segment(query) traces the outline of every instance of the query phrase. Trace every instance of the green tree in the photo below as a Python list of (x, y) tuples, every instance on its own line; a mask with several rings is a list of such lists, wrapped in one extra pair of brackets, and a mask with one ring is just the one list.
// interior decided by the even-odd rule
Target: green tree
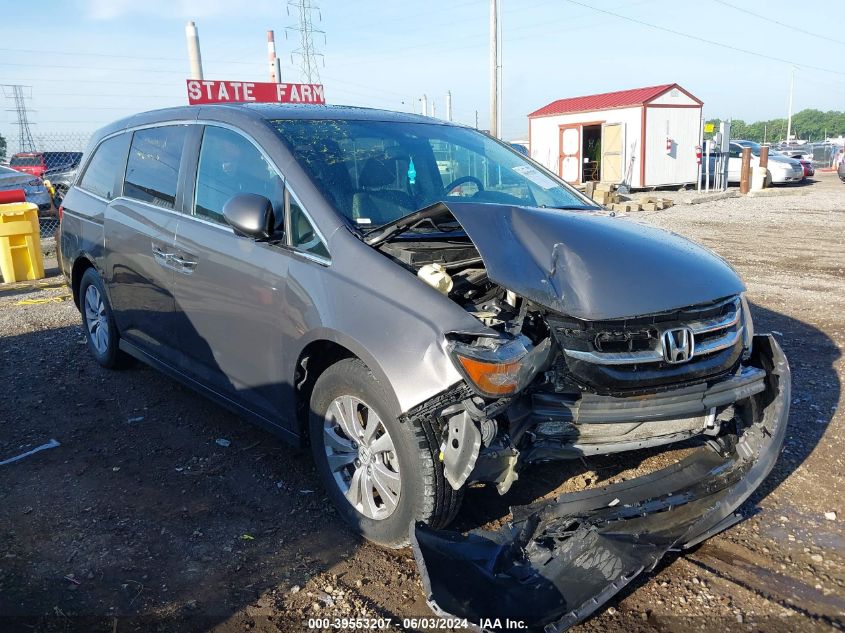
[[(793, 115), (792, 124), (792, 133), (799, 138), (814, 141), (820, 141), (827, 137), (845, 134), (845, 112), (835, 111), (825, 112), (813, 109), (805, 109)], [(778, 142), (785, 138), (787, 130), (787, 118), (777, 118), (748, 124), (739, 119), (732, 120), (731, 138), (752, 140), (758, 142)], [(715, 124), (717, 130), (720, 119), (713, 119), (706, 122)]]

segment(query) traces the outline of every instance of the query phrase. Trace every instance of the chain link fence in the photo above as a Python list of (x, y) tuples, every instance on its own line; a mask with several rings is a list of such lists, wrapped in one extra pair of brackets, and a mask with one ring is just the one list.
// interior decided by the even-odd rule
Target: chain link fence
[[(85, 149), (90, 137), (90, 133), (74, 132), (33, 135), (31, 139), (21, 139), (17, 129), (0, 130), (0, 134), (6, 139), (6, 156), (0, 156), (0, 163), (5, 168), (0, 170), (0, 189), (23, 189), (28, 201), (38, 205), (41, 238), (52, 237), (59, 226), (57, 208), (67, 190), (74, 181)], [(10, 170), (18, 171), (19, 177)]]

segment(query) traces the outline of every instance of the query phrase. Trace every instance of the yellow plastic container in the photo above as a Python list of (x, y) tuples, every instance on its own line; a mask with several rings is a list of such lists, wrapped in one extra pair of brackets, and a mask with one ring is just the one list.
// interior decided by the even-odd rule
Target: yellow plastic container
[(29, 203), (0, 204), (0, 271), (6, 283), (19, 281), (40, 279), (44, 277), (44, 265), (40, 242), (40, 236), (37, 205)]

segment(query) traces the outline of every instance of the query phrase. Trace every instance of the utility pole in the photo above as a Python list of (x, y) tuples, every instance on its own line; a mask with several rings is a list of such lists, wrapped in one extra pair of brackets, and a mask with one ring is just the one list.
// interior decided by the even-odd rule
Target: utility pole
[(786, 138), (787, 143), (789, 143), (791, 134), (792, 124), (793, 102), (794, 85), (795, 73), (795, 68), (793, 65), (791, 76), (790, 89), (789, 94), (788, 117), (787, 129)]
[(203, 73), (198, 31), (194, 21), (189, 21), (185, 27), (187, 41), (188, 55), (190, 65), (191, 79), (198, 80), (203, 80)]
[[(16, 85), (1, 85), (5, 97), (14, 100), (15, 107), (7, 110), (16, 113), (17, 122), (15, 123), (18, 127), (18, 152), (35, 151), (35, 145), (30, 128), (30, 124), (28, 120), (28, 109), (25, 101), (24, 88), (29, 88), (31, 91), (31, 86)], [(7, 93), (7, 88), (11, 90), (11, 95)]]
[(277, 72), (277, 58), (274, 31), (268, 29), (267, 34), (268, 58), (270, 82), (275, 83), (280, 83), (280, 73)]
[(313, 25), (313, 13), (317, 13), (318, 20), (322, 20), (319, 7), (312, 4), (311, 0), (288, 0), (288, 15), (292, 6), (298, 13), (298, 27), (286, 27), (286, 36), (288, 31), (293, 31), (299, 34), (300, 40), (300, 46), (292, 52), (292, 56), (297, 55), (301, 60), (301, 73), (304, 80), (308, 83), (319, 83), (320, 81), (317, 57), (324, 57), (316, 49), (314, 43), (314, 34), (322, 35), (325, 43), (325, 32), (319, 29), (315, 29)]
[(452, 102), (452, 98), (451, 91), (447, 91), (446, 98), (446, 121), (453, 121)]
[(498, 138), (499, 134), (498, 123), (498, 0), (490, 0), (490, 70), (490, 134), (494, 137)]
[(427, 95), (423, 93), (421, 100), (421, 114), (424, 116), (428, 116), (428, 106)]

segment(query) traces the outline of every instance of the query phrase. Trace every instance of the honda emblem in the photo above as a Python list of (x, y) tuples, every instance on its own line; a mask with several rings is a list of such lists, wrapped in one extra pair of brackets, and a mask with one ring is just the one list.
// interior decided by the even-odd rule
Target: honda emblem
[(662, 342), (664, 359), (667, 363), (676, 364), (687, 362), (693, 357), (694, 351), (694, 335), (692, 330), (688, 327), (683, 327), (664, 331), (662, 335)]

